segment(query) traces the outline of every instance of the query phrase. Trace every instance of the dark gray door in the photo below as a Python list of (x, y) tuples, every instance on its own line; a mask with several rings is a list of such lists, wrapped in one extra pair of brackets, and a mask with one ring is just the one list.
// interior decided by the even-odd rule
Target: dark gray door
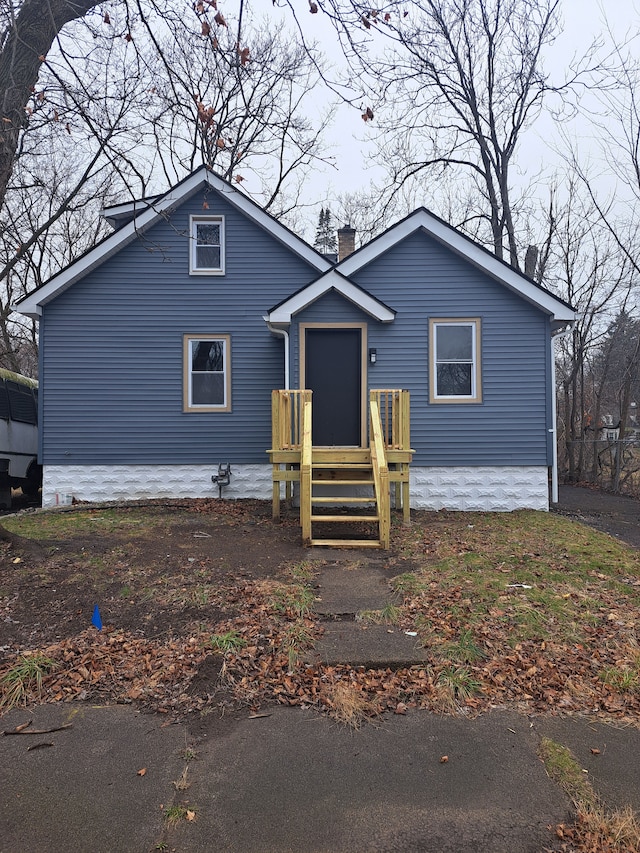
[(311, 328), (306, 330), (305, 351), (306, 355), (305, 374), (305, 386), (313, 390), (313, 406), (312, 437), (314, 445), (327, 446), (361, 446), (361, 329), (317, 329)]

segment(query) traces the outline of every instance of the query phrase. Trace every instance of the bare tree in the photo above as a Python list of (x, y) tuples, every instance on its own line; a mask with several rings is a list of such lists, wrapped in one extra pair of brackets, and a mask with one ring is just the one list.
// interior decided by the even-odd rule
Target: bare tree
[(577, 309), (578, 317), (573, 327), (558, 343), (558, 380), (560, 424), (560, 455), (567, 479), (572, 482), (598, 478), (597, 442), (603, 402), (602, 391), (606, 385), (606, 375), (594, 385), (593, 361), (605, 341), (609, 324), (628, 303), (634, 287), (633, 269), (603, 225), (576, 177), (569, 175), (565, 200), (554, 207), (553, 247), (547, 264), (546, 283)]
[[(452, 172), (474, 190), (474, 205), (456, 221), (519, 269), (524, 248), (518, 240), (518, 202), (515, 197), (513, 169), (522, 137), (539, 117), (550, 95), (566, 93), (575, 81), (575, 73), (554, 85), (543, 70), (543, 54), (560, 30), (560, 0), (417, 0), (410, 4), (391, 2), (380, 13), (355, 0), (330, 0), (330, 11), (337, 26), (357, 26), (372, 37), (368, 46), (353, 38), (349, 41), (350, 61), (364, 68), (374, 82), (370, 87), (372, 106), (363, 111), (363, 120), (376, 122), (382, 138), (380, 159), (390, 175), (389, 193), (421, 178), (424, 185), (440, 186), (442, 175)], [(554, 107), (562, 101), (555, 97)]]
[(136, 197), (158, 192), (204, 161), (232, 181), (245, 181), (248, 190), (275, 214), (286, 215), (298, 202), (303, 172), (317, 159), (325, 117), (305, 118), (300, 103), (315, 82), (315, 64), (282, 33), (271, 32), (264, 22), (253, 25), (246, 4), (241, 4), (238, 19), (226, 21), (210, 4), (198, 3), (187, 13), (170, 0), (127, 0), (106, 9), (92, 10), (93, 4), (58, 0), (0, 0), (0, 98), (4, 107), (0, 129), (0, 222), (4, 240), (0, 254), (0, 353), (4, 364), (17, 368), (34, 361), (35, 329), (10, 313), (11, 305), (87, 248), (102, 232), (86, 225), (96, 221), (99, 205), (112, 201), (118, 190)]

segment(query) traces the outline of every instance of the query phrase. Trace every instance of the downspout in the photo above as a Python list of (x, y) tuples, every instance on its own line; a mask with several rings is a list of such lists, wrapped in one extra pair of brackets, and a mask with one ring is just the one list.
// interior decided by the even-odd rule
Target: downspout
[(273, 326), (269, 321), (267, 317), (263, 317), (270, 332), (273, 334), (282, 336), (284, 340), (284, 390), (290, 390), (289, 356), (289, 333), (284, 329)]
[(550, 340), (551, 354), (551, 372), (552, 412), (552, 425), (549, 431), (552, 435), (552, 467), (551, 490), (551, 503), (558, 503), (559, 499), (558, 466), (557, 427), (557, 402), (556, 379), (556, 364), (554, 347), (556, 338), (568, 334), (571, 327), (561, 329), (554, 333), (552, 332)]
[(558, 475), (558, 459), (557, 436), (557, 402), (556, 377), (555, 348), (554, 350), (555, 338), (553, 335), (550, 342), (551, 348), (551, 372), (552, 412), (552, 425), (551, 429), (552, 437), (552, 467), (551, 490), (551, 503), (558, 503), (559, 498)]

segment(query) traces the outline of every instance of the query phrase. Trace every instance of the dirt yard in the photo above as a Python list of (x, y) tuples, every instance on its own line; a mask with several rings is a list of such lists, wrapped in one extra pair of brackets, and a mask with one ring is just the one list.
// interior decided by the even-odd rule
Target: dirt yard
[[(275, 524), (267, 501), (173, 500), (123, 506), (73, 507), (40, 513), (23, 513), (4, 520), (8, 530), (23, 537), (18, 543), (0, 542), (0, 713), (10, 691), (28, 680), (20, 669), (43, 661), (42, 688), (32, 679), (11, 701), (122, 701), (190, 720), (195, 727), (219, 725), (221, 719), (277, 703), (337, 711), (337, 701), (362, 702), (365, 716), (412, 705), (438, 711), (473, 713), (496, 706), (513, 706), (533, 712), (590, 713), (637, 721), (640, 708), (640, 661), (636, 631), (640, 618), (640, 554), (572, 520), (583, 512), (566, 501), (555, 513), (416, 513), (408, 529), (395, 517), (389, 552), (329, 552), (302, 548), (296, 513)], [(304, 656), (325, 630), (314, 608), (316, 571), (324, 559), (348, 570), (364, 561), (378, 561), (388, 578), (391, 606), (384, 611), (353, 615), (411, 634), (426, 652), (426, 664), (397, 670), (366, 670), (348, 665), (305, 666)], [(626, 532), (631, 528), (637, 502), (629, 502)], [(104, 629), (98, 631), (91, 621), (97, 604)], [(603, 511), (598, 523), (621, 519)], [(350, 688), (339, 701), (336, 688)]]
[[(118, 522), (114, 510), (73, 508), (51, 512), (49, 524), (38, 528), (38, 543), (45, 551), (37, 558), (37, 576), (24, 568), (29, 561), (26, 557), (11, 565), (12, 579), (0, 579), (0, 587), (10, 588), (10, 599), (4, 599), (5, 614), (0, 609), (0, 650), (11, 648), (35, 648), (78, 633), (90, 626), (94, 606), (98, 603), (103, 622), (151, 639), (196, 631), (205, 614), (210, 625), (226, 619), (225, 597), (221, 592), (239, 581), (275, 577), (288, 563), (304, 560), (306, 552), (301, 546), (299, 528), (293, 519), (274, 525), (268, 504), (258, 501), (216, 502), (202, 501), (158, 501), (153, 505), (137, 505), (117, 510)], [(13, 562), (6, 544), (2, 553), (5, 564)]]

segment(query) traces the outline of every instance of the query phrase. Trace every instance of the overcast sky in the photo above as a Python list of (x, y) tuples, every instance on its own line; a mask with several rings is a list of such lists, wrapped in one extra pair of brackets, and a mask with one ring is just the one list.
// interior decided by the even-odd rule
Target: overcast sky
[[(332, 200), (338, 194), (366, 189), (376, 173), (370, 169), (373, 161), (372, 150), (366, 143), (370, 128), (362, 120), (357, 110), (344, 107), (339, 110), (338, 117), (326, 139), (335, 148), (334, 153), (337, 168), (328, 167), (317, 171), (312, 182), (313, 194), (317, 194), (319, 203)], [(604, 37), (606, 26), (602, 0), (563, 0), (564, 31), (549, 52), (545, 62), (546, 69), (561, 75), (564, 64), (575, 55), (582, 55), (596, 37)], [(640, 0), (616, 0), (609, 7), (609, 24), (620, 41), (627, 35), (637, 35), (640, 27)], [(518, 162), (531, 158), (531, 168), (535, 171), (541, 160), (548, 164), (554, 155), (547, 145), (551, 125), (542, 124), (538, 131), (530, 134), (522, 142)], [(332, 32), (328, 31), (319, 39), (329, 58), (334, 54), (329, 43)], [(584, 139), (585, 134), (576, 125), (575, 134)]]

